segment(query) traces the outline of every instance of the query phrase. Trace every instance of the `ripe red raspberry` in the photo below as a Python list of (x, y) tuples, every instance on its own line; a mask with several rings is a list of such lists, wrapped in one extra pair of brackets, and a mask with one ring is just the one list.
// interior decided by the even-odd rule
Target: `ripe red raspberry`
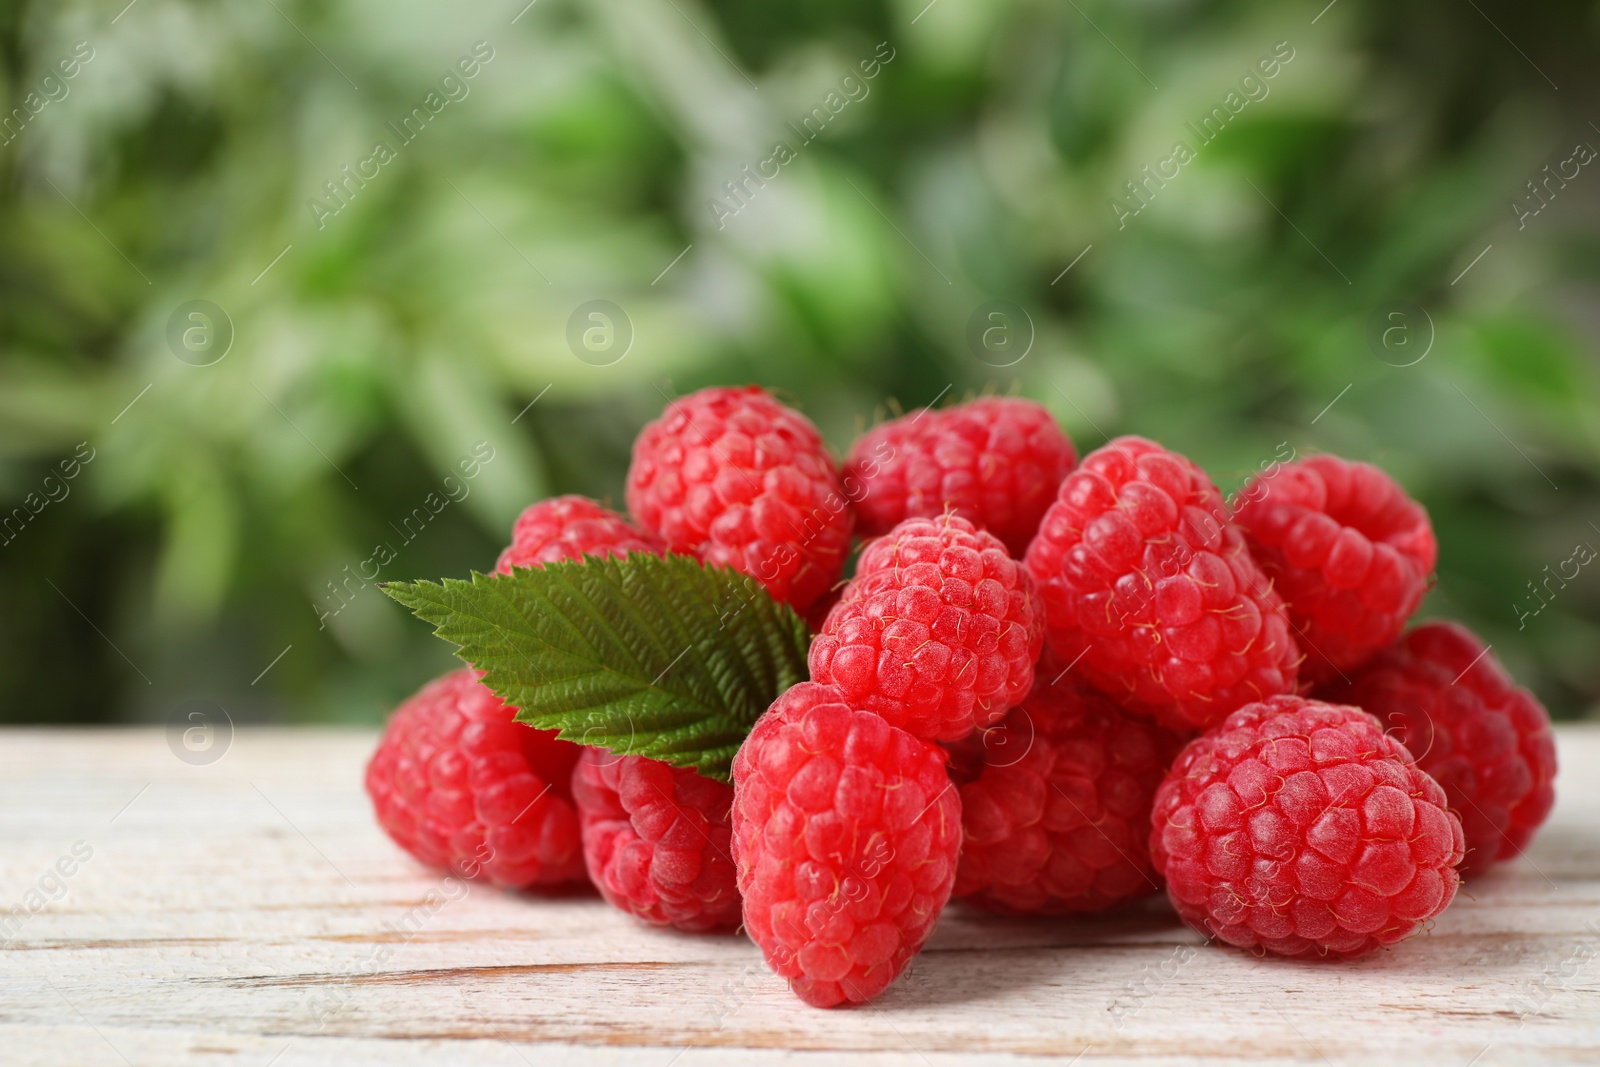
[(709, 388), (672, 402), (660, 418), (646, 426), (635, 442), (626, 493), (629, 510), (642, 529), (660, 536), (671, 550), (693, 555), (707, 563), (726, 565), (758, 579), (775, 598), (802, 610), (826, 593), (839, 577), (849, 551), (853, 509), (842, 493), (836, 466), (811, 422), (755, 386)]
[(1552, 808), (1557, 767), (1554, 740), (1547, 711), (1529, 691), (1517, 687), (1495, 658), (1471, 632), (1458, 624), (1441, 622), (1416, 627), (1357, 671), (1349, 683), (1326, 688), (1329, 698), (1357, 704), (1372, 714), (1417, 756), (1417, 764), (1440, 782), (1451, 807), (1460, 817), (1468, 851), (1461, 868), (1478, 870), (1520, 854)]
[(740, 906), (730, 848), (732, 788), (692, 770), (637, 756), (620, 756), (589, 747), (573, 773), (572, 790), (581, 817), (584, 853), (590, 877), (612, 905), (649, 922), (690, 931), (733, 930), (740, 923)]
[(1187, 923), (1232, 945), (1286, 955), (1355, 957), (1402, 940), (1446, 908), (1456, 891), (1463, 833), (1438, 783), (1414, 765), (1410, 753), (1362, 709), (1290, 696), (1280, 696), (1242, 708), (1182, 751), (1155, 796), (1151, 845), (1152, 862), (1167, 879), (1169, 897)]
[(746, 930), (762, 949), (769, 966), (803, 999), (818, 1008), (868, 1000), (886, 988), (922, 947), (951, 892), (960, 844), (960, 800), (946, 773), (946, 753), (865, 711), (854, 710), (835, 689), (808, 681), (790, 688), (757, 723), (734, 759), (733, 845)]
[(393, 715), (368, 766), (365, 784), (380, 824), (398, 844), (422, 862), (509, 887), (542, 886), (585, 879), (578, 818), (568, 785), (580, 747), (514, 720), (515, 711), (478, 681), (478, 672), (462, 668), (435, 679), (402, 704)]
[(1133, 436), (1117, 438), (1088, 456), (1064, 482), (1025, 560), (1042, 597), (1047, 641), (1056, 656), (1123, 707), (1184, 731), (1209, 726), (1244, 704), (1292, 690), (1299, 656), (1283, 604), (1253, 559), (1239, 530), (1230, 524), (1219, 492), (1197, 465), (1151, 441)]
[(623, 517), (585, 497), (570, 495), (540, 501), (526, 508), (517, 519), (513, 529), (512, 543), (501, 553), (496, 566), (498, 573), (509, 574), (513, 567), (533, 567), (543, 563), (581, 559), (585, 556), (621, 556), (633, 550), (661, 555), (665, 549), (658, 539), (634, 529)]
[(1426, 511), (1381, 469), (1330, 455), (1318, 455), (1284, 466), (1271, 476), (1259, 476), (1242, 491), (1237, 517), (1254, 555), (1284, 600), (1306, 661), (1301, 665), (1301, 675), (1313, 682), (1327, 681), (1357, 666), (1397, 637), (1422, 600), (1437, 558), (1437, 545)]
[(837, 685), (852, 706), (881, 714), (889, 723), (928, 741), (954, 741), (1000, 718), (1027, 694), (1042, 641), (1031, 580), (994, 535), (976, 529), (968, 520), (950, 514), (938, 519), (909, 519), (867, 546), (858, 560), (857, 572), (809, 648), (811, 679)]
[(1013, 557), (1022, 557), (1060, 483), (1076, 462), (1076, 450), (1045, 407), (1033, 401), (1020, 398), (985, 397), (940, 410), (922, 409), (871, 428), (853, 444), (845, 464), (846, 488), (858, 479), (856, 514), (862, 536), (879, 536), (910, 517), (938, 517), (949, 508), (1001, 539)]
[(966, 739), (953, 749), (952, 776), (960, 785), (964, 840), (953, 895), (990, 909), (1011, 914), (1053, 914), (1100, 911), (1159, 890), (1148, 856), (1152, 798), (1185, 738), (1153, 723), (1119, 710), (1105, 697), (1066, 678), (1054, 685), (1041, 677), (1026, 700), (995, 727)]

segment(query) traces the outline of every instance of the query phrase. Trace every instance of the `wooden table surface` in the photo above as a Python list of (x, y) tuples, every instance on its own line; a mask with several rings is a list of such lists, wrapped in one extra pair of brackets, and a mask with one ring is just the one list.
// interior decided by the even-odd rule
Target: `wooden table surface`
[(764, 969), (755, 946), (740, 937), (685, 935), (644, 928), (590, 895), (546, 900), (474, 886), (464, 893), (402, 854), (374, 825), (359, 779), (376, 735), (366, 731), (240, 730), (217, 762), (199, 766), (177, 759), (162, 731), (0, 731), (0, 1064), (250, 1065), (467, 1063), (481, 1065), (817, 1063), (954, 1064), (1017, 1062), (1050, 1055), (1084, 1063), (1433, 1063), (1453, 1065), (1600, 1063), (1600, 772), (1600, 726), (1563, 727), (1558, 808), (1527, 856), (1470, 884), (1428, 934), (1353, 965), (1269, 960), (1207, 946), (1160, 902), (1106, 919), (1015, 922), (952, 906), (911, 971), (874, 1005), (825, 1013), (804, 1006)]

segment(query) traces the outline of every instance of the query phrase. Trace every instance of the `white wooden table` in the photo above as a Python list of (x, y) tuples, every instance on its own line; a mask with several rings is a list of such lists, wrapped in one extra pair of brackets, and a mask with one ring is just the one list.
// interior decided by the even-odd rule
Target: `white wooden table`
[(873, 1006), (825, 1012), (805, 1007), (763, 968), (756, 948), (743, 938), (684, 935), (643, 928), (590, 895), (543, 900), (475, 886), (450, 900), (445, 882), (398, 851), (374, 825), (360, 780), (375, 734), (353, 731), (241, 729), (220, 761), (200, 767), (178, 760), (160, 731), (0, 731), (0, 1064), (82, 1065), (519, 1064), (741, 1065), (756, 1061), (917, 1065), (1017, 1062), (1053, 1055), (1083, 1063), (1210, 1063), (1600, 1064), (1600, 726), (1563, 728), (1559, 807), (1526, 858), (1469, 885), (1432, 930), (1393, 951), (1349, 965), (1259, 959), (1205, 945), (1160, 903), (1115, 918), (1019, 923), (953, 906), (911, 971)]

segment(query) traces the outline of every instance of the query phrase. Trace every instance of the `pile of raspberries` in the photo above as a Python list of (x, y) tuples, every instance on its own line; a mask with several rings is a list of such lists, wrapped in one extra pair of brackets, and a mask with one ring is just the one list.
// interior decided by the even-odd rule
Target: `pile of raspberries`
[[(1519, 855), (1552, 807), (1556, 757), (1547, 712), (1462, 625), (1435, 621), (1404, 630), (1430, 584), (1438, 547), (1426, 511), (1379, 468), (1325, 454), (1268, 465), (1227, 502), (1198, 465), (1148, 439), (1124, 436), (1083, 457), (1040, 404), (992, 396), (882, 422), (856, 441), (841, 467), (806, 417), (756, 387), (716, 388), (678, 399), (637, 437), (626, 485), (627, 517), (578, 496), (543, 500), (521, 514), (497, 570), (632, 552), (685, 554), (747, 573), (811, 622), (810, 679), (784, 692), (754, 726), (734, 760), (731, 785), (649, 759), (578, 746), (524, 724), (466, 668), (432, 681), (395, 712), (365, 777), (381, 826), (420, 861), (521, 890), (589, 882), (612, 904), (645, 922), (701, 932), (744, 930), (800, 998), (818, 1007), (865, 1001), (882, 992), (921, 949), (950, 898), (1013, 916), (1100, 912), (1164, 890), (1181, 918), (1209, 938), (1261, 955), (1354, 958), (1410, 937), (1450, 904), (1462, 875)], [(865, 541), (850, 579), (842, 580), (855, 533)]]

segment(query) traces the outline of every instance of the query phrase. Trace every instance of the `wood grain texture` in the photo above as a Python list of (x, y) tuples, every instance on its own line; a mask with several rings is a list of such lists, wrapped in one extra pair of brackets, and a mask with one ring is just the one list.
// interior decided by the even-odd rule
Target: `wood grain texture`
[(1013, 1063), (1048, 1055), (1085, 1064), (1272, 1063), (1551, 1064), (1600, 1062), (1600, 773), (1600, 726), (1563, 727), (1558, 809), (1525, 858), (1472, 882), (1426, 935), (1353, 965), (1268, 960), (1207, 946), (1160, 902), (1106, 919), (1019, 923), (953, 906), (911, 971), (873, 1006), (825, 1013), (804, 1006), (763, 968), (756, 948), (743, 938), (682, 935), (643, 928), (590, 895), (553, 900), (456, 885), (405, 857), (375, 827), (359, 779), (375, 738), (369, 731), (240, 730), (219, 762), (195, 767), (176, 759), (160, 731), (0, 731), (0, 924), (0, 1059), (3, 1064), (255, 1065), (472, 1063), (481, 1065), (839, 1063), (898, 1065)]

